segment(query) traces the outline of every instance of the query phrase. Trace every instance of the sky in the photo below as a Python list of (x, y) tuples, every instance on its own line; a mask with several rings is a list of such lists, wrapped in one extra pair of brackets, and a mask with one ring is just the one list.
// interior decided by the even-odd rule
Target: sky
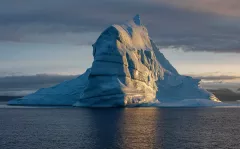
[[(63, 80), (72, 78), (82, 73), (91, 66), (93, 60), (92, 53), (92, 45), (104, 29), (113, 24), (122, 23), (132, 18), (137, 14), (140, 14), (143, 24), (148, 28), (149, 34), (158, 46), (160, 50), (181, 74), (189, 75), (203, 79), (204, 85), (209, 88), (216, 87), (240, 88), (240, 0), (133, 0), (89, 0), (87, 1), (79, 0), (2, 0), (0, 2), (0, 95), (5, 93), (17, 91), (22, 93), (55, 84)], [(48, 82), (42, 81), (35, 83), (37, 79), (49, 80)], [(15, 82), (9, 80), (19, 80), (18, 86)], [(33, 80), (31, 86), (29, 80)]]

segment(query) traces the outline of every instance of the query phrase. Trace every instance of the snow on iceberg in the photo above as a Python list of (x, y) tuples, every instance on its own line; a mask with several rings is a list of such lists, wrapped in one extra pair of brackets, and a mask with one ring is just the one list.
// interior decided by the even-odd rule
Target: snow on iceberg
[(95, 44), (93, 44), (93, 52), (94, 60), (90, 69), (78, 78), (60, 84), (54, 87), (39, 90), (35, 93), (16, 100), (10, 101), (9, 104), (36, 105), (70, 105), (88, 107), (103, 107), (134, 106), (147, 104), (160, 103), (160, 104), (187, 101), (190, 99), (204, 99), (211, 100), (215, 102), (220, 102), (214, 95), (201, 88), (199, 85), (200, 80), (187, 76), (180, 75), (177, 71), (163, 55), (149, 36), (146, 28), (142, 23), (138, 14), (131, 20), (123, 24), (110, 26), (100, 35)]

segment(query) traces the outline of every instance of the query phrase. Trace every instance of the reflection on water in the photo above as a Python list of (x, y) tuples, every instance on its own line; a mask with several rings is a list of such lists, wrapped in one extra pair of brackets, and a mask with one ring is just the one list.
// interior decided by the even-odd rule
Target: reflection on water
[(35, 148), (39, 149), (46, 148), (88, 148), (93, 149), (97, 148), (126, 149), (133, 149), (138, 148), (145, 149), (154, 148), (158, 149), (163, 148), (214, 148), (234, 148), (239, 149), (240, 131), (239, 125), (240, 121), (240, 108), (167, 108), (163, 109), (157, 108), (124, 108), (114, 109), (116, 108), (102, 109), (60, 108), (35, 108), (31, 109), (7, 108), (0, 108), (0, 148), (4, 149), (8, 148), (15, 149)]
[(153, 148), (157, 145), (156, 142), (156, 132), (158, 125), (157, 123), (159, 118), (161, 117), (160, 111), (156, 109), (153, 108), (149, 109), (151, 108), (147, 109), (126, 109), (124, 110), (123, 123), (124, 123), (122, 128), (121, 126), (120, 136), (121, 134), (122, 142), (122, 148)]
[(101, 148), (102, 146), (112, 148), (154, 148), (156, 145), (156, 137), (157, 121), (160, 116), (160, 111), (156, 109), (130, 109), (119, 109), (103, 110), (101, 109), (92, 111), (92, 124), (94, 127), (93, 129), (96, 133), (96, 147)]

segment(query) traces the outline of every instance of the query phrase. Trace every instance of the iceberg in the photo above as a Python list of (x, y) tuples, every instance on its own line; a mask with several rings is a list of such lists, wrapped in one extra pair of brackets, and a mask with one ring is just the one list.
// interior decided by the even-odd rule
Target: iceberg
[(83, 74), (77, 78), (46, 89), (41, 89), (34, 93), (19, 99), (10, 101), (8, 104), (13, 105), (71, 105), (83, 107), (116, 107), (135, 106), (158, 103), (171, 103), (183, 101), (187, 101), (190, 99), (203, 99), (215, 102), (220, 102), (220, 100), (211, 93), (200, 87), (199, 84), (200, 80), (187, 76), (180, 75), (177, 71), (159, 50), (153, 40), (149, 37), (147, 29), (142, 23), (138, 14), (133, 19), (123, 24), (118, 25), (116, 24), (109, 27), (102, 33), (93, 45), (93, 54), (94, 60), (91, 67)]

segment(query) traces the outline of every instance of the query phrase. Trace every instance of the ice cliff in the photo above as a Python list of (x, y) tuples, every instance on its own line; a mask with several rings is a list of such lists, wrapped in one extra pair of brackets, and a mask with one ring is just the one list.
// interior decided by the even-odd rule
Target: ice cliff
[(41, 89), (37, 92), (19, 99), (10, 101), (9, 104), (14, 105), (22, 104), (23, 105), (71, 105), (89, 107), (101, 107), (124, 106), (131, 105), (131, 106), (157, 102), (164, 103), (178, 102), (182, 100), (191, 99), (207, 99), (218, 102), (220, 102), (216, 97), (199, 86), (200, 80), (187, 76), (180, 75), (177, 71), (164, 56), (157, 47), (149, 36), (146, 27), (143, 26), (138, 14), (132, 20), (120, 25), (113, 25), (109, 27), (100, 35), (95, 44), (93, 44), (93, 54), (94, 60), (91, 68), (87, 70), (84, 74), (75, 79), (64, 82), (56, 86), (44, 89)]

